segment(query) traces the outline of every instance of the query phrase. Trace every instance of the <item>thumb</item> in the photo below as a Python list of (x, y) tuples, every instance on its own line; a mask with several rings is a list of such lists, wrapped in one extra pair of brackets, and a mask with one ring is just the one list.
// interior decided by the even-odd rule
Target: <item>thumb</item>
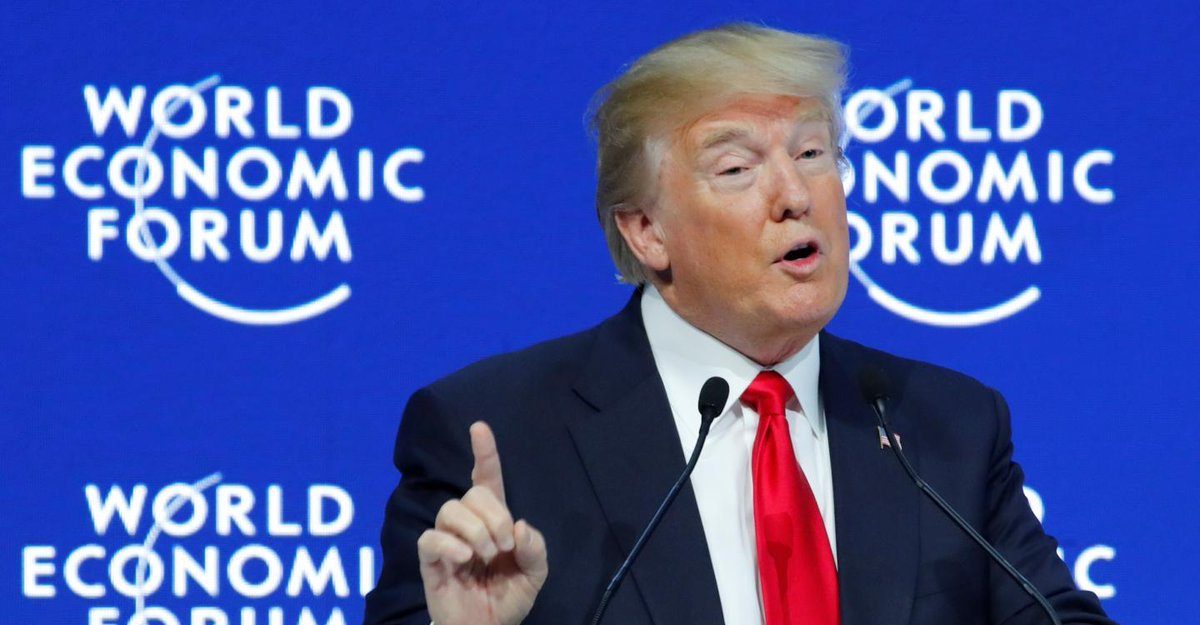
[(514, 537), (515, 547), (514, 554), (517, 565), (531, 580), (535, 587), (540, 590), (548, 575), (547, 547), (543, 535), (523, 519), (514, 524)]

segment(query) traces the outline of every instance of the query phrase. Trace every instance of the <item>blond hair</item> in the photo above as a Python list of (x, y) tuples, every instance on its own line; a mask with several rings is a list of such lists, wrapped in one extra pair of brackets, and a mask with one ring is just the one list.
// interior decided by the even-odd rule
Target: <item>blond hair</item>
[(617, 228), (616, 212), (636, 207), (647, 209), (653, 202), (654, 181), (667, 137), (673, 129), (691, 121), (738, 94), (789, 95), (817, 99), (824, 109), (835, 146), (840, 145), (844, 130), (840, 100), (846, 73), (845, 46), (826, 38), (798, 34), (740, 22), (690, 34), (660, 46), (634, 62), (623, 74), (597, 91), (589, 111), (589, 127), (597, 143), (597, 176), (596, 209), (613, 259), (624, 283), (646, 283), (646, 272)]

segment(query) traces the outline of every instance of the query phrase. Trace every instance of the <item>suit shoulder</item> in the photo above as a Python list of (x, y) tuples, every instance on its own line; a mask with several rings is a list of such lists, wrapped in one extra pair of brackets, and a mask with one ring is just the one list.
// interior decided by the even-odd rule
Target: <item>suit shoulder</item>
[(888, 409), (894, 418), (911, 419), (910, 423), (917, 423), (928, 440), (954, 440), (945, 448), (957, 450), (963, 454), (959, 459), (988, 457), (986, 450), (994, 448), (999, 437), (1005, 436), (1007, 408), (996, 391), (973, 377), (946, 367), (896, 355), (840, 338), (834, 338), (839, 362), (856, 368), (873, 364), (881, 368), (887, 377)]
[(598, 326), (565, 336), (543, 341), (522, 349), (494, 355), (472, 363), (433, 382), (426, 388), (437, 396), (450, 398), (472, 396), (498, 401), (514, 396), (527, 396), (530, 389), (551, 387), (558, 383), (569, 384), (574, 380), (596, 338)]
[(990, 386), (971, 376), (956, 370), (940, 365), (906, 357), (863, 345), (854, 341), (825, 333), (821, 340), (830, 340), (833, 348), (851, 356), (847, 360), (852, 362), (857, 361), (861, 366), (870, 363), (882, 368), (891, 384), (908, 392), (916, 391), (951, 392), (972, 397), (987, 398), (988, 402), (995, 391)]

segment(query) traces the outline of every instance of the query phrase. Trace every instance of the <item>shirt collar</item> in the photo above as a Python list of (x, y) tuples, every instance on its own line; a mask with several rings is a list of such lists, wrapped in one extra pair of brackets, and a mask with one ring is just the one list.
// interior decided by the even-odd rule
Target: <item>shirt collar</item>
[(820, 365), (819, 335), (815, 336), (806, 346), (784, 361), (772, 367), (764, 367), (686, 321), (672, 309), (653, 286), (646, 284), (641, 301), (643, 321), (655, 360), (669, 397), (697, 398), (705, 381), (713, 376), (723, 377), (730, 384), (730, 395), (722, 414), (730, 410), (757, 375), (765, 369), (774, 369), (789, 382), (814, 435), (824, 437), (825, 423), (819, 408), (818, 382)]

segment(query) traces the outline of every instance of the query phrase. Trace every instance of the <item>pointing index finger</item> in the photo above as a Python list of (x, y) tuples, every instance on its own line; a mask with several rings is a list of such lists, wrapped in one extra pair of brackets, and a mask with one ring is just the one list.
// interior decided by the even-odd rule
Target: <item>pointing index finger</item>
[(474, 486), (481, 486), (490, 490), (502, 504), (506, 505), (501, 466), (494, 436), (489, 426), (484, 421), (476, 421), (470, 428), (470, 436), (474, 459), (474, 467), (472, 473), (472, 482)]

